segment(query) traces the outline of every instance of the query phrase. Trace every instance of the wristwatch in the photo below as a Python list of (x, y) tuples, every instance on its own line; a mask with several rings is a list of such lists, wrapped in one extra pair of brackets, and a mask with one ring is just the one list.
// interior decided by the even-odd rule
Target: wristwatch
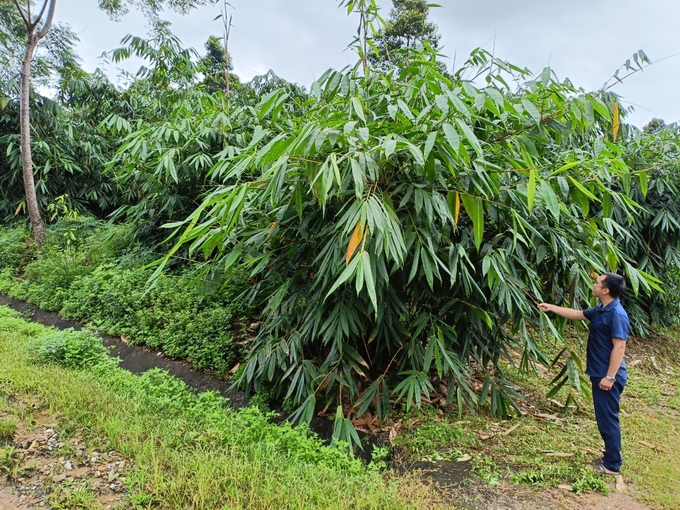
[(605, 376), (606, 379), (613, 383), (616, 382), (616, 378), (611, 376)]

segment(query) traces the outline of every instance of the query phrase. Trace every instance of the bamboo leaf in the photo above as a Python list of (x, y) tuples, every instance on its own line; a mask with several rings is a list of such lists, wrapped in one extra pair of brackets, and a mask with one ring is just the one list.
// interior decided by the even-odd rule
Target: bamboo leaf
[(429, 155), (433, 148), (435, 144), (438, 133), (437, 131), (434, 131), (429, 134), (425, 145), (423, 157), (426, 161), (428, 159)]
[(457, 132), (453, 126), (446, 122), (443, 126), (444, 133), (447, 140), (450, 145), (453, 149), (455, 153), (459, 153), (460, 143), (460, 138)]
[(479, 157), (483, 157), (483, 152), (482, 148), (478, 139), (471, 128), (463, 121), (461, 119), (457, 119), (457, 123), (461, 129), (466, 138), (470, 143), (473, 147)]
[(354, 110), (359, 118), (365, 123), (366, 123), (366, 119), (362, 103), (359, 97), (355, 96), (351, 98), (351, 103), (353, 107)]
[(344, 283), (350, 278), (357, 268), (360, 258), (358, 257), (354, 257), (349, 265), (345, 269), (340, 276), (336, 281), (327, 294), (325, 298), (326, 299), (332, 294)]
[(392, 139), (388, 139), (385, 143), (385, 155), (388, 159), (395, 153), (397, 144), (396, 140)]
[(423, 166), (425, 165), (425, 160), (421, 151), (418, 147), (413, 144), (409, 142), (405, 142), (409, 150), (413, 156), (415, 160), (418, 165)]
[(361, 253), (363, 269), (366, 285), (367, 290), (369, 294), (369, 297), (374, 308), (376, 315), (378, 312), (378, 307), (376, 291), (376, 287), (371, 266), (371, 261), (370, 256), (368, 252)]
[(449, 110), (448, 98), (444, 95), (437, 95), (435, 98), (435, 102), (439, 109), (443, 111), (445, 115)]
[(533, 206), (535, 196), (536, 186), (536, 169), (531, 167), (530, 171), (530, 175), (528, 184), (527, 189), (527, 200), (529, 213), (531, 213)]
[(455, 202), (454, 221), (457, 225), (458, 224), (460, 212), (461, 204), (460, 194), (456, 192)]
[(447, 203), (453, 219), (454, 225), (458, 224), (460, 212), (461, 203), (460, 198), (460, 194), (457, 192), (449, 191), (447, 195)]
[(542, 196), (545, 202), (547, 207), (553, 215), (558, 223), (560, 219), (560, 208), (561, 210), (560, 202), (553, 190), (552, 187), (548, 181), (543, 180), (541, 183), (541, 188)]
[(361, 242), (364, 234), (362, 225), (361, 220), (358, 220), (352, 235), (348, 244), (345, 257), (346, 261), (346, 266), (348, 266), (351, 259), (357, 248)]
[(592, 193), (574, 178), (570, 176), (569, 175), (569, 179), (575, 187), (589, 199), (594, 201), (598, 201), (599, 203), (599, 199)]
[(473, 223), (473, 230), (476, 248), (479, 252), (483, 238), (484, 228), (484, 211), (482, 199), (478, 197), (473, 197), (469, 195), (463, 195), (462, 200), (466, 211)]
[(361, 165), (357, 160), (352, 158), (350, 161), (350, 164), (355, 187), (355, 193), (358, 199), (363, 196), (364, 186), (364, 174), (363, 169)]
[(547, 393), (546, 398), (551, 398), (555, 396), (562, 388), (566, 383), (569, 380), (568, 377), (565, 377), (555, 386)]
[(620, 127), (620, 119), (619, 102), (614, 100), (614, 110), (613, 117), (614, 115), (613, 124), (613, 141), (616, 142), (618, 134)]
[(540, 112), (533, 102), (528, 99), (523, 99), (521, 102), (524, 108), (534, 121), (536, 125), (540, 125), (542, 120), (542, 116)]
[(575, 161), (566, 164), (554, 171), (550, 174), (550, 177), (555, 176), (577, 166), (583, 162), (580, 161)]
[(638, 174), (640, 184), (640, 188), (643, 195), (646, 198), (648, 191), (648, 173), (647, 171), (643, 171)]

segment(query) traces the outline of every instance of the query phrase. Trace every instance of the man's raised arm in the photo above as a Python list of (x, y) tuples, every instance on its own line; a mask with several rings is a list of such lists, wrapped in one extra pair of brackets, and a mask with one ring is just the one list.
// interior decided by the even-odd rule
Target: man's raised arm
[(569, 308), (561, 307), (553, 304), (545, 303), (541, 303), (537, 305), (539, 309), (545, 312), (551, 312), (570, 320), (585, 320), (586, 318), (582, 311)]

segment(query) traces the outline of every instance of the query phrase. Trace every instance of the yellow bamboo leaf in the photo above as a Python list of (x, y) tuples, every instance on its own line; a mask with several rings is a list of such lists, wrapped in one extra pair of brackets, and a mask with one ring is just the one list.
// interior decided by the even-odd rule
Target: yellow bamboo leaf
[(617, 137), (620, 127), (620, 118), (619, 105), (618, 101), (614, 102), (613, 126), (613, 141), (616, 142)]
[(346, 254), (346, 265), (348, 265), (353, 255), (360, 243), (363, 237), (363, 229), (361, 224), (361, 220), (358, 220), (356, 226), (352, 235), (349, 242)]
[(21, 202), (20, 202), (16, 209), (14, 213), (15, 216), (19, 214), (22, 209), (24, 208), (25, 204), (25, 202), (23, 201)]
[(460, 211), (461, 204), (460, 197), (459, 193), (456, 193), (455, 198), (455, 216), (454, 221), (456, 225), (458, 224)]

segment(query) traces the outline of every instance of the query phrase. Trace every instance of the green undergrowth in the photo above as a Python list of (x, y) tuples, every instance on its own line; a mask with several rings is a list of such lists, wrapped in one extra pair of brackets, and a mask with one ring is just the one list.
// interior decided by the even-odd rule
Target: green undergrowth
[(0, 292), (28, 302), (46, 310), (56, 312), (68, 319), (88, 324), (105, 333), (122, 336), (133, 345), (144, 345), (160, 351), (172, 358), (187, 360), (200, 370), (225, 374), (240, 361), (241, 353), (235, 338), (243, 334), (245, 319), (250, 313), (249, 307), (236, 297), (246, 288), (246, 282), (233, 277), (229, 284), (206, 295), (192, 279), (192, 264), (162, 276), (150, 287), (149, 280), (153, 271), (144, 267), (154, 260), (154, 254), (135, 246), (127, 226), (105, 224), (92, 220), (85, 219), (69, 226), (59, 223), (48, 230), (46, 243), (40, 250), (36, 249), (27, 232), (21, 228), (7, 229), (0, 228)]
[[(594, 490), (607, 494), (614, 487), (613, 478), (595, 474), (589, 465), (593, 459), (600, 458), (603, 444), (598, 432), (591, 403), (584, 398), (576, 399), (577, 405), (563, 406), (570, 389), (564, 388), (551, 399), (546, 398), (552, 378), (557, 374), (559, 367), (526, 372), (506, 365), (507, 377), (521, 386), (525, 399), (519, 403), (524, 415), (500, 422), (487, 412), (459, 415), (430, 409), (404, 416), (400, 435), (395, 439), (400, 455), (408, 460), (455, 460), (469, 457), (473, 472), (487, 484), (496, 485), (504, 481), (541, 487), (568, 485), (577, 493)], [(635, 496), (653, 508), (680, 509), (680, 373), (680, 330), (672, 329), (643, 341), (634, 338), (629, 341), (627, 355), (629, 380), (621, 400), (621, 418), (624, 463), (621, 469), (625, 480), (634, 484)], [(576, 353), (584, 348), (576, 342), (571, 347)]]
[(184, 509), (283, 508), (422, 508), (437, 506), (429, 489), (412, 479), (387, 478), (375, 465), (365, 465), (340, 448), (326, 446), (305, 428), (273, 424), (268, 415), (255, 408), (233, 411), (226, 408), (224, 399), (215, 393), (195, 394), (180, 381), (159, 370), (151, 370), (139, 376), (121, 370), (89, 332), (58, 332), (25, 322), (6, 308), (0, 307), (0, 394), (37, 398), (39, 405), (34, 411), (49, 409), (60, 417), (60, 426), (65, 432), (76, 430), (100, 450), (117, 450), (131, 463), (126, 482), (130, 505), (135, 508)]

